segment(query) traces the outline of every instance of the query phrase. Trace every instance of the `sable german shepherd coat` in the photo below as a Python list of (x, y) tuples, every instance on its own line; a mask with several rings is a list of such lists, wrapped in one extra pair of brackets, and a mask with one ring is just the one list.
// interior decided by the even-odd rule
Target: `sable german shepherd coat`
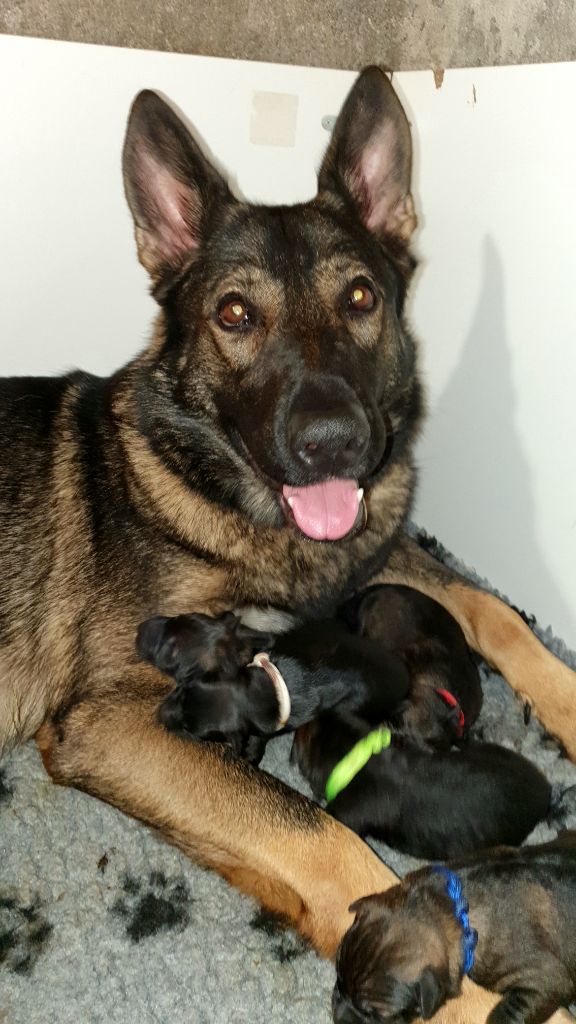
[[(157, 726), (156, 709), (168, 686), (155, 669), (137, 662), (134, 645), (137, 623), (155, 613), (218, 612), (245, 604), (279, 607), (302, 616), (323, 614), (360, 586), (379, 579), (408, 583), (438, 599), (459, 620), (468, 640), (532, 702), (544, 723), (576, 756), (576, 690), (572, 673), (545, 651), (516, 614), (491, 596), (476, 591), (425, 556), (402, 532), (415, 486), (412, 448), (423, 410), (414, 343), (402, 316), (413, 260), (407, 245), (416, 222), (410, 190), (411, 144), (408, 122), (389, 81), (378, 68), (369, 68), (359, 77), (345, 103), (319, 174), (319, 193), (311, 202), (291, 207), (256, 207), (237, 201), (169, 105), (151, 91), (139, 94), (130, 113), (124, 152), (124, 179), (141, 261), (149, 272), (160, 309), (153, 340), (145, 351), (108, 380), (77, 372), (57, 379), (11, 378), (1, 385), (0, 424), (0, 746), (36, 735), (47, 768), (56, 782), (79, 787), (141, 818), (198, 860), (294, 922), (322, 953), (332, 954), (351, 919), (347, 908), (354, 899), (392, 884), (393, 876), (361, 841), (304, 798), (211, 744), (186, 743)], [(467, 1004), (464, 1019), (482, 1019), (491, 999), (476, 990), (474, 1008)]]

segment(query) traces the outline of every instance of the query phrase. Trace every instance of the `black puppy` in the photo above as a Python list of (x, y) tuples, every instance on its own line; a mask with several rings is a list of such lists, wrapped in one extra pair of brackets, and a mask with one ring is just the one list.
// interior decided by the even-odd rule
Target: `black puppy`
[(400, 733), (412, 743), (429, 745), (437, 749), (446, 749), (465, 738), (470, 727), (478, 717), (482, 703), (482, 689), (477, 668), (460, 627), (454, 618), (439, 603), (418, 591), (402, 585), (374, 585), (361, 592), (340, 608), (339, 613), (353, 632), (378, 642), (390, 653), (396, 655), (405, 665), (411, 680), (409, 700), (396, 727), (396, 735)]
[(177, 683), (183, 685), (192, 680), (235, 680), (239, 670), (252, 660), (254, 651), (270, 645), (273, 639), (271, 635), (246, 627), (231, 611), (216, 617), (195, 613), (170, 617), (157, 615), (143, 622), (138, 629), (136, 645), (140, 656), (174, 678)]
[[(297, 733), (293, 750), (298, 765), (320, 799), (333, 770), (364, 737), (386, 721), (395, 730), (391, 748), (375, 755), (327, 807), (330, 812), (361, 835), (375, 835), (401, 850), (427, 858), (455, 856), (498, 843), (520, 843), (549, 809), (550, 787), (543, 775), (523, 757), (496, 746), (478, 745), (460, 751), (431, 751), (406, 744), (401, 729), (412, 679), (403, 659), (384, 650), (380, 643), (368, 637), (350, 634), (336, 619), (310, 623), (273, 638), (248, 629), (229, 613), (217, 619), (196, 615), (152, 619), (141, 625), (138, 635), (139, 654), (175, 678), (178, 688), (160, 705), (159, 719), (169, 729), (195, 738), (225, 741), (255, 763), (262, 757), (266, 740), (276, 732), (311, 723)], [(433, 677), (435, 684), (446, 681), (455, 689), (456, 679), (442, 679), (437, 655)], [(471, 684), (458, 695), (464, 702), (475, 686)], [(455, 722), (442, 717), (448, 736)], [(443, 637), (442, 658), (447, 659), (447, 637)], [(257, 648), (263, 648), (250, 665), (245, 664)]]
[(361, 706), (378, 722), (393, 718), (396, 709), (403, 707), (410, 688), (410, 678), (402, 661), (386, 652), (378, 642), (349, 633), (338, 620), (326, 620), (302, 625), (276, 638), (245, 628), (231, 612), (217, 619), (194, 614), (168, 618), (158, 616), (141, 624), (136, 645), (141, 656), (174, 678), (178, 688), (160, 705), (159, 720), (168, 728), (197, 738), (225, 740), (238, 752), (251, 751), (252, 759), (263, 752), (261, 743), (246, 744), (250, 736), (266, 738), (283, 729), (292, 730), (336, 706), (351, 714)]
[(424, 869), (407, 876), (403, 882), (384, 893), (359, 899), (350, 909), (356, 911), (356, 920), (343, 939), (337, 957), (337, 980), (333, 997), (333, 1013), (336, 1024), (366, 1023), (405, 1024), (418, 1017), (431, 1018), (447, 1000), (459, 995), (463, 975), (504, 996), (488, 1016), (488, 1024), (541, 1024), (558, 1008), (570, 1004), (576, 997), (576, 832), (562, 832), (554, 842), (517, 849), (496, 848), (473, 860)]
[[(327, 811), (362, 836), (371, 835), (404, 852), (427, 859), (461, 856), (479, 849), (502, 843), (513, 845), (520, 844), (550, 809), (551, 787), (543, 774), (530, 762), (518, 754), (493, 744), (470, 744), (462, 749), (431, 751), (407, 745), (393, 733), (390, 747), (371, 757), (366, 764), (328, 804)], [(296, 733), (293, 749), (293, 757), (317, 798), (322, 798), (333, 771), (379, 722), (356, 711), (355, 716), (332, 713), (323, 715)]]
[(265, 746), (249, 727), (247, 713), (256, 705), (266, 720), (277, 715), (278, 702), (265, 673), (248, 673), (246, 667), (256, 652), (270, 646), (274, 640), (271, 635), (244, 626), (231, 611), (216, 617), (195, 613), (172, 616), (154, 616), (139, 625), (136, 644), (139, 656), (174, 679), (177, 688), (159, 705), (158, 719), (167, 729), (182, 735), (208, 740), (228, 742), (236, 752), (255, 762), (261, 759)]

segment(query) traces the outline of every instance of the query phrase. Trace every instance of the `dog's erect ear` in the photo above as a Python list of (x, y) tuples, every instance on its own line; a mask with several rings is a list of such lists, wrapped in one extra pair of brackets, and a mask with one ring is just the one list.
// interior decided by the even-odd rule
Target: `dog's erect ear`
[(319, 174), (319, 189), (344, 193), (353, 201), (365, 226), (377, 235), (391, 235), (407, 242), (416, 225), (416, 220), (410, 186), (412, 151), (410, 128), (406, 115), (389, 80), (380, 68), (373, 66), (365, 69), (356, 80), (341, 110)]
[(446, 997), (446, 987), (432, 967), (426, 967), (423, 971), (416, 985), (416, 995), (419, 1008), (419, 1014), (422, 1019), (427, 1020), (434, 1016), (445, 1001)]
[(224, 180), (203, 154), (184, 124), (167, 103), (154, 92), (147, 90), (138, 94), (130, 111), (123, 152), (123, 171), (126, 195), (135, 223), (139, 258), (152, 277), (156, 297), (161, 300), (163, 288), (178, 272), (189, 255), (201, 245), (215, 200), (232, 201), (232, 197)]

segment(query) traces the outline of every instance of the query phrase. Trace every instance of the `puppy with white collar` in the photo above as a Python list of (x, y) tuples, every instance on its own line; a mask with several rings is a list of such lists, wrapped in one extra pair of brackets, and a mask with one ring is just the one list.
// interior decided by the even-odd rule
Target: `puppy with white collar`
[(139, 627), (137, 645), (140, 656), (174, 678), (177, 688), (160, 704), (159, 719), (166, 728), (192, 738), (223, 741), (255, 763), (261, 758), (267, 737), (284, 730), (292, 731), (334, 707), (353, 715), (356, 708), (369, 706), (370, 713), (377, 721), (388, 721), (405, 702), (410, 688), (410, 675), (400, 659), (389, 653), (377, 641), (351, 634), (340, 620), (324, 620), (297, 627), (275, 638), (244, 626), (231, 612), (216, 618), (195, 614), (172, 617), (154, 616)]

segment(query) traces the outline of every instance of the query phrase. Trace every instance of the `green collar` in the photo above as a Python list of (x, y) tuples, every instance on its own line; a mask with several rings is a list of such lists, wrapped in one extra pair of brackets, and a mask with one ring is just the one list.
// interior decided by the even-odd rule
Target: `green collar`
[(390, 730), (386, 727), (380, 727), (365, 736), (355, 744), (352, 748), (333, 768), (326, 782), (325, 791), (326, 802), (330, 803), (342, 790), (346, 788), (367, 763), (373, 755), (379, 754), (390, 746), (392, 737)]

